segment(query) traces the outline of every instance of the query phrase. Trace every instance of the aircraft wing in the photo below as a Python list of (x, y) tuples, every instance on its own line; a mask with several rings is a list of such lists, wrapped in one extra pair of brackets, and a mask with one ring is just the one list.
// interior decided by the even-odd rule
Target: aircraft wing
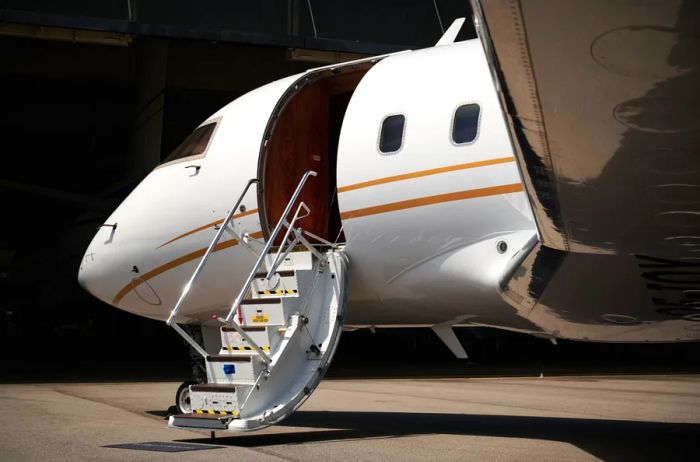
[(555, 336), (614, 341), (671, 341), (700, 339), (700, 97), (700, 2), (689, 0), (548, 1), (544, 0), (472, 0), (477, 30), (491, 64), (522, 176), (540, 234), (514, 263), (502, 282), (503, 297), (523, 315)]

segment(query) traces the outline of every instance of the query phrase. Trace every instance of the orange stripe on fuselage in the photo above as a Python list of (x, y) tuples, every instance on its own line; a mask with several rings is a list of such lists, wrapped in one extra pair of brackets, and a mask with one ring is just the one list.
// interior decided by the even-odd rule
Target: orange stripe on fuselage
[(403, 174), (367, 181), (345, 186), (338, 188), (338, 193), (345, 192), (382, 184), (433, 175), (449, 172), (507, 163), (515, 161), (513, 157), (503, 157), (448, 166)]
[[(221, 219), (205, 225), (204, 225), (189, 231), (178, 236), (162, 244), (156, 248), (160, 248), (178, 240), (188, 236), (223, 223), (224, 219)], [(253, 209), (242, 213), (234, 215), (231, 219), (235, 219), (257, 213), (258, 209)]]
[[(491, 159), (459, 164), (403, 174), (367, 181), (345, 186), (338, 188), (338, 193), (350, 191), (377, 185), (417, 178), (455, 171), (513, 162), (514, 157), (502, 157)], [(158, 249), (180, 239), (223, 223), (223, 219), (221, 219), (199, 227), (182, 234), (160, 245)], [(231, 217), (234, 219), (257, 213), (259, 209), (253, 209)]]
[[(510, 184), (425, 197), (348, 211), (341, 213), (341, 219), (349, 219), (423, 206), (453, 201), (511, 193), (523, 191), (523, 186), (519, 184)], [(387, 177), (363, 182), (338, 188), (338, 193), (399, 181), (455, 171), (513, 162), (513, 156), (492, 159), (454, 165)], [(139, 278), (133, 280), (119, 291), (111, 302), (116, 305), (124, 296), (143, 282), (176, 267), (203, 256), (207, 248), (202, 248), (164, 264), (144, 274)], [(223, 219), (193, 229), (162, 244), (159, 248), (198, 232), (223, 223)], [(234, 239), (217, 244), (213, 251), (217, 251), (237, 245), (238, 241)], [(238, 218), (256, 213), (258, 209), (254, 209), (232, 216)], [(252, 238), (259, 238), (263, 236), (262, 232), (251, 233)]]
[(385, 213), (412, 208), (454, 201), (483, 197), (513, 193), (523, 191), (523, 186), (519, 183), (482, 188), (437, 195), (396, 202), (343, 212), (341, 214), (341, 219), (349, 219)]
[[(149, 271), (134, 279), (122, 288), (116, 295), (112, 301), (114, 305), (118, 304), (125, 295), (142, 283), (171, 269), (201, 257), (205, 254), (207, 248), (202, 248), (195, 251), (168, 262)], [(217, 244), (211, 252), (214, 252), (235, 246), (239, 243), (237, 239), (232, 239)], [(259, 231), (250, 234), (251, 238), (257, 239), (263, 236), (263, 232)]]

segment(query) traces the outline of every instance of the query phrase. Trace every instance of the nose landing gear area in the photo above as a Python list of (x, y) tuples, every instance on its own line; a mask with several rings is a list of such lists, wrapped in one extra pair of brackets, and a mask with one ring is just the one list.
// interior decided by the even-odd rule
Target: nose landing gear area
[(192, 413), (192, 409), (190, 393), (190, 386), (197, 384), (199, 382), (193, 381), (185, 381), (178, 387), (175, 398), (175, 404), (176, 410), (178, 414), (185, 414)]
[[(159, 460), (153, 450), (158, 445), (165, 450), (209, 449), (175, 456), (197, 460), (294, 460), (317, 461), (353, 459), (360, 460), (519, 460), (527, 453), (528, 458), (551, 460), (695, 460), (697, 439), (700, 429), (700, 377), (696, 375), (665, 376), (505, 378), (326, 380), (299, 411), (279, 425), (253, 433), (217, 434), (213, 440), (210, 432), (166, 428), (162, 422), (177, 382), (34, 384), (0, 384), (0, 399), (8, 404), (0, 415), (2, 460), (44, 461), (107, 460)], [(40, 415), (41, 428), (28, 434), (27, 428), (35, 428)]]

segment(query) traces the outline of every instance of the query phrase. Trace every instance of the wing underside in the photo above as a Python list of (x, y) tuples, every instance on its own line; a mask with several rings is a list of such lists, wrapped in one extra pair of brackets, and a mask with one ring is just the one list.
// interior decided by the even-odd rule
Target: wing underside
[(700, 3), (693, 1), (617, 1), (473, 0), (473, 8), (480, 37), (490, 59), (525, 187), (537, 222), (540, 239), (532, 242), (502, 281), (503, 296), (518, 312), (554, 336), (599, 341), (675, 341), (700, 339), (700, 40), (697, 27), (700, 22)]

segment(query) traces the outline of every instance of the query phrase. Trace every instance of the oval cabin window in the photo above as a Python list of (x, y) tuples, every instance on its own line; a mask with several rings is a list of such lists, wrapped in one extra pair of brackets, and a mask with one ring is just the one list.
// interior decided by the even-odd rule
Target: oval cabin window
[(464, 144), (473, 142), (476, 138), (478, 134), (479, 121), (480, 117), (480, 106), (477, 104), (466, 104), (457, 108), (454, 115), (452, 134), (452, 141), (456, 144)]
[(392, 115), (385, 118), (382, 124), (380, 136), (379, 148), (382, 153), (393, 153), (397, 152), (401, 149), (403, 141), (405, 125), (405, 116), (400, 114), (398, 115)]

